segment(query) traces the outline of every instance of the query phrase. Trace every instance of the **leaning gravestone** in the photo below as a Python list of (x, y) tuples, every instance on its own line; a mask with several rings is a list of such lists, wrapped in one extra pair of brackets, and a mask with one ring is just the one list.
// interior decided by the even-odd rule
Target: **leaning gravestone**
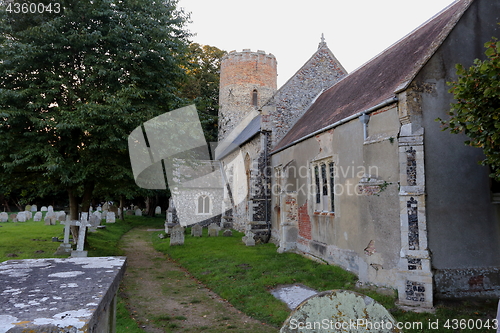
[(42, 206), (40, 210), (42, 212), (47, 212), (48, 210), (49, 209), (45, 206)]
[(184, 243), (184, 227), (180, 226), (181, 225), (176, 225), (176, 226), (172, 228), (170, 236), (170, 246), (179, 245), (183, 245)]
[(232, 231), (230, 229), (226, 229), (225, 231), (224, 229), (223, 236), (226, 237), (232, 237)]
[(10, 214), (10, 215), (9, 217), (12, 222), (18, 222), (17, 218), (17, 214)]
[(213, 223), (208, 226), (208, 236), (211, 237), (217, 237), (219, 233), (219, 227), (214, 223)]
[(1, 212), (0, 215), (0, 222), (7, 222), (8, 220), (8, 213), (4, 212)]
[(37, 208), (38, 210), (37, 205), (32, 205), (31, 208), (31, 212), (37, 212)]
[(116, 222), (115, 213), (113, 212), (108, 212), (106, 216), (106, 223), (114, 223)]
[(42, 212), (36, 212), (33, 218), (34, 221), (37, 222), (41, 221), (43, 216), (42, 217)]
[(135, 211), (135, 215), (138, 216), (142, 216), (142, 211), (140, 209), (136, 209)]
[(291, 313), (281, 328), (280, 333), (284, 333), (301, 332), (305, 333), (322, 332), (371, 332), (384, 333), (401, 332), (396, 326), (397, 322), (387, 310), (380, 304), (368, 296), (351, 291), (343, 290), (332, 290), (319, 293), (305, 300), (294, 310)]
[(17, 218), (18, 222), (26, 222), (27, 218), (26, 220), (26, 216), (25, 212), (20, 212), (17, 214)]
[(191, 228), (191, 235), (194, 237), (202, 237), (203, 227), (201, 225), (197, 224)]

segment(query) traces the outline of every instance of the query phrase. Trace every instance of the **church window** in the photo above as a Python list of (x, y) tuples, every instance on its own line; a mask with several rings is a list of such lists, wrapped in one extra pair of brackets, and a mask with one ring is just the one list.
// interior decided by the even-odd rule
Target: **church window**
[(198, 197), (197, 208), (197, 212), (199, 215), (206, 214), (210, 214), (210, 200), (209, 196), (206, 195), (202, 195)]
[(312, 176), (314, 180), (315, 197), (315, 201), (314, 210), (317, 211), (330, 212), (334, 212), (334, 163), (330, 160), (323, 160), (321, 161), (316, 161), (312, 163)]
[(256, 107), (258, 106), (258, 92), (255, 88), (252, 93), (252, 105)]

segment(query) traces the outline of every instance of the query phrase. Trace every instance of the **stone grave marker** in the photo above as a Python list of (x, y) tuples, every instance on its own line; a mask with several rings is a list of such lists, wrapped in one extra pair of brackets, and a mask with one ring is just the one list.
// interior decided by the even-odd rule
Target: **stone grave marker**
[(108, 202), (106, 202), (102, 205), (102, 209), (103, 211), (105, 210), (109, 210), (109, 206), (110, 206)]
[(89, 224), (89, 232), (95, 232), (97, 231), (97, 227), (100, 225), (100, 221), (95, 214), (91, 214), (90, 213), (88, 222)]
[(245, 234), (244, 241), (246, 246), (255, 246), (255, 241), (253, 232), (249, 230), (247, 230)]
[(25, 211), (26, 219), (27, 221), (32, 219), (33, 217), (33, 213), (30, 211)]
[(84, 220), (77, 222), (76, 226), (79, 226), (78, 238), (76, 250), (71, 251), (71, 257), (87, 257), (87, 251), (84, 250), (84, 246), (86, 233), (86, 230), (89, 225), (86, 220)]
[(76, 224), (80, 222), (76, 221), (73, 221), (69, 221), (61, 222), (61, 224), (64, 224), (64, 238), (63, 243), (60, 244), (54, 255), (58, 255), (71, 254), (72, 250), (72, 248), (71, 244), (69, 240), (70, 230), (71, 232), (71, 226), (75, 226), (79, 224)]
[(191, 235), (194, 237), (202, 237), (202, 235), (203, 227), (201, 225), (197, 224), (191, 228)]
[(160, 206), (156, 206), (155, 210), (155, 214), (158, 215), (162, 214), (161, 213), (161, 207)]
[(0, 215), (0, 222), (7, 222), (9, 217), (8, 215), (9, 214), (5, 212), (1, 212)]
[(138, 216), (142, 216), (142, 211), (140, 209), (136, 209), (135, 211), (135, 215)]
[(34, 221), (37, 222), (41, 221), (43, 216), (42, 217), (42, 212), (38, 212), (40, 211), (36, 212), (33, 218)]
[(66, 220), (66, 213), (63, 211), (58, 211), (60, 212), (56, 213), (56, 221), (57, 221), (61, 222)]
[(101, 212), (97, 211), (96, 210), (93, 214), (95, 217), (96, 215), (96, 218), (100, 221), (102, 220), (102, 216)]
[(114, 223), (116, 222), (115, 213), (110, 211), (110, 212), (107, 213), (106, 219), (106, 223)]
[[(287, 333), (298, 332), (296, 324), (301, 322), (301, 327), (300, 332), (357, 332), (389, 333), (401, 331), (396, 327), (397, 322), (388, 311), (380, 304), (368, 296), (360, 294), (356, 292), (344, 290), (331, 290), (329, 291), (321, 292), (307, 299), (303, 302), (294, 310), (291, 313), (281, 328), (280, 333)], [(317, 322), (321, 324), (321, 327), (316, 326)]]
[(25, 211), (30, 211), (30, 213), (32, 208), (31, 205), (26, 205), (25, 207)]
[(32, 205), (31, 208), (31, 212), (37, 212), (38, 208), (37, 209), (37, 205)]
[(16, 222), (18, 221), (17, 218), (17, 214), (10, 214), (9, 217), (12, 222)]
[(47, 211), (50, 212), (54, 212), (53, 206), (51, 205), (50, 204), (47, 208)]
[(109, 211), (107, 210), (103, 210), (102, 213), (102, 219), (106, 220), (107, 216)]
[(17, 214), (17, 218), (18, 222), (25, 222), (27, 221), (25, 212), (20, 212)]
[(47, 212), (48, 210), (49, 209), (45, 206), (42, 206), (40, 210), (42, 212)]
[(45, 225), (55, 225), (56, 223), (56, 214), (53, 212), (47, 212), (44, 219), (45, 223)]
[(126, 213), (126, 215), (134, 215), (134, 211), (130, 210), (127, 210)]
[(219, 234), (219, 227), (214, 223), (213, 223), (208, 226), (208, 236), (211, 237), (217, 237)]
[(224, 229), (223, 236), (226, 237), (232, 237), (232, 231), (230, 229), (226, 229), (225, 231)]
[(180, 225), (176, 225), (176, 226), (172, 228), (171, 232), (170, 241), (170, 246), (179, 245), (183, 245), (184, 243), (184, 227), (183, 227)]

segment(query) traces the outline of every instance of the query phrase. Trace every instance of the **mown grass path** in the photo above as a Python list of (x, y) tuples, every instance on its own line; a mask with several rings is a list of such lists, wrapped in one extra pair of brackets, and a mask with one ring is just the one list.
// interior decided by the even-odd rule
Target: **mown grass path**
[(188, 272), (160, 252), (154, 250), (151, 241), (152, 232), (144, 228), (135, 228), (124, 235), (120, 243), (121, 248), (127, 257), (127, 271), (123, 281), (120, 295), (125, 301), (132, 316), (145, 331), (154, 333), (161, 332), (263, 332), (269, 333), (278, 332), (277, 328), (262, 323), (243, 314), (192, 277)]

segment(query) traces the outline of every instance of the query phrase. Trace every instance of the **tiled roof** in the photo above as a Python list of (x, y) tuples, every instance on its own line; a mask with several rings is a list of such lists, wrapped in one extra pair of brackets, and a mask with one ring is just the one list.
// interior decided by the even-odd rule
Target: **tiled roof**
[(377, 105), (395, 96), (396, 92), (405, 88), (417, 74), (430, 57), (434, 54), (473, 0), (460, 0), (455, 2), (411, 33), (344, 78), (321, 95), (277, 145), (273, 151), (280, 150), (319, 130), (348, 117)]

